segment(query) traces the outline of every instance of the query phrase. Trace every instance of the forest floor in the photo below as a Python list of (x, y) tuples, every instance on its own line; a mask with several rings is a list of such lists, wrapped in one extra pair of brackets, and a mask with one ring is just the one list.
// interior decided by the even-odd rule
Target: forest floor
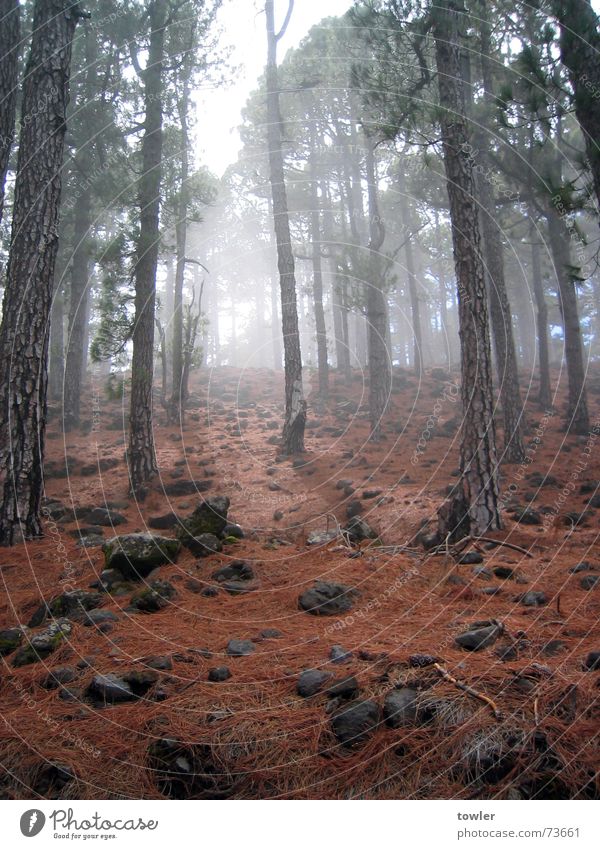
[[(545, 413), (535, 402), (535, 382), (527, 388), (528, 460), (522, 465), (502, 465), (503, 530), (489, 535), (523, 551), (485, 543), (469, 549), (473, 563), (457, 563), (452, 551), (426, 552), (414, 539), (424, 522), (431, 520), (457, 475), (459, 411), (455, 378), (437, 371), (418, 380), (407, 372), (398, 372), (380, 444), (368, 444), (367, 395), (360, 375), (350, 387), (334, 374), (329, 402), (310, 405), (303, 464), (276, 457), (282, 414), (282, 378), (271, 371), (220, 369), (198, 375), (184, 429), (167, 425), (159, 409), (156, 436), (160, 473), (143, 502), (129, 500), (122, 404), (88, 393), (84, 428), (63, 436), (56, 416), (49, 424), (47, 498), (63, 502), (67, 514), (49, 523), (47, 537), (0, 553), (0, 630), (26, 625), (41, 603), (73, 588), (88, 591), (104, 567), (100, 536), (147, 531), (158, 515), (188, 516), (204, 496), (227, 495), (230, 500), (229, 520), (242, 526), (244, 538), (227, 540), (222, 552), (198, 559), (184, 547), (175, 563), (162, 566), (150, 578), (169, 582), (176, 592), (164, 608), (148, 614), (130, 609), (131, 594), (104, 593), (99, 610), (113, 614), (90, 622), (73, 616), (71, 634), (43, 660), (15, 667), (15, 652), (0, 657), (0, 796), (16, 798), (599, 798), (600, 654), (600, 581), (599, 518), (600, 436), (564, 436), (561, 393), (554, 413)], [(299, 608), (298, 597), (318, 580), (355, 587), (350, 609), (334, 616), (315, 616)], [(350, 502), (379, 534), (379, 540), (352, 546), (343, 535), (321, 545), (306, 544), (309, 533), (344, 527)], [(90, 696), (89, 685), (97, 674), (128, 675), (146, 689), (133, 700), (104, 704)], [(229, 593), (211, 575), (233, 560), (244, 560), (254, 575), (242, 592)], [(497, 623), (493, 642), (478, 651), (465, 651), (454, 640), (476, 622)], [(122, 517), (119, 526), (87, 529), (91, 508), (109, 508)], [(318, 669), (316, 694), (304, 698), (296, 691), (301, 672)], [(589, 379), (591, 420), (600, 420), (600, 372)], [(199, 480), (204, 494), (166, 495), (170, 485)], [(226, 646), (233, 640), (252, 640), (248, 656), (230, 656)], [(209, 670), (226, 665), (232, 674), (225, 681), (209, 681)], [(361, 734), (348, 745), (346, 721)]]

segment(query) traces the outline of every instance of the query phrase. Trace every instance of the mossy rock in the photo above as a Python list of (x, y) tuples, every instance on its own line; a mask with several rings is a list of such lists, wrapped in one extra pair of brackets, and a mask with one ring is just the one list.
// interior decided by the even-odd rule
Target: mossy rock
[(28, 624), (32, 628), (41, 625), (47, 617), (63, 617), (91, 610), (102, 605), (104, 601), (102, 594), (81, 590), (73, 590), (55, 597), (48, 602), (44, 602), (36, 611), (31, 618)]
[(152, 582), (149, 586), (139, 591), (132, 596), (130, 603), (132, 608), (139, 611), (149, 613), (158, 611), (168, 606), (169, 602), (175, 595), (175, 588), (167, 581), (162, 581), (158, 580)]
[(179, 540), (143, 533), (116, 536), (107, 541), (103, 546), (103, 551), (105, 558), (105, 569), (118, 569), (126, 580), (139, 580), (145, 578), (156, 568), (165, 564), (175, 562), (182, 546)]
[(13, 667), (19, 667), (40, 661), (46, 658), (55, 651), (70, 634), (72, 630), (72, 626), (70, 622), (64, 618), (51, 624), (43, 631), (32, 636), (27, 636), (27, 644), (23, 646), (18, 650), (13, 659)]
[(198, 505), (190, 517), (183, 520), (177, 531), (177, 538), (186, 546), (190, 539), (196, 538), (204, 534), (212, 534), (217, 537), (221, 537), (228, 524), (227, 515), (231, 500), (226, 496), (215, 496), (207, 498)]

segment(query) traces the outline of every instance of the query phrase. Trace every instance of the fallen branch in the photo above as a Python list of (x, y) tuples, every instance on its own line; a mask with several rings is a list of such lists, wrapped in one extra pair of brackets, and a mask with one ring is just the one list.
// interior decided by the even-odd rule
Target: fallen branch
[(497, 540), (481, 536), (479, 537), (473, 538), (472, 537), (473, 541), (484, 542), (490, 543), (496, 546), (506, 547), (526, 555), (530, 558), (533, 558), (533, 554), (525, 549), (515, 544), (500, 540)]
[(503, 717), (500, 711), (493, 700), (489, 697), (453, 677), (447, 670), (438, 663), (434, 663), (433, 666), (443, 678), (455, 686), (469, 695), (487, 704), (491, 709), (496, 720), (500, 721)]

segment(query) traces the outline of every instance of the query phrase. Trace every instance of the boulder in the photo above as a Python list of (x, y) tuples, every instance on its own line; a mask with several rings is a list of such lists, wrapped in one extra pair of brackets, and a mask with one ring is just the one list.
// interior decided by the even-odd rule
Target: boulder
[(151, 529), (162, 530), (167, 530), (177, 526), (179, 522), (179, 518), (175, 512), (171, 512), (163, 515), (151, 517), (148, 520), (148, 525)]
[(377, 539), (377, 534), (365, 520), (355, 516), (355, 517), (351, 519), (343, 530), (351, 542), (355, 543), (359, 543), (366, 540), (372, 540)]
[(351, 703), (332, 718), (332, 729), (335, 736), (340, 743), (345, 746), (350, 746), (364, 740), (376, 729), (380, 722), (380, 708), (374, 701), (356, 701)]
[(124, 516), (116, 511), (104, 508), (97, 507), (90, 512), (86, 519), (87, 522), (94, 525), (110, 527), (125, 523), (128, 520)]
[(229, 656), (248, 656), (254, 652), (256, 648), (255, 644), (250, 640), (231, 639), (228, 644), (226, 651)]
[(203, 533), (196, 536), (185, 535), (182, 540), (184, 546), (197, 558), (206, 557), (219, 552), (222, 550), (222, 543), (218, 537), (211, 533)]
[(542, 606), (548, 603), (546, 595), (543, 591), (529, 591), (516, 599), (518, 601), (525, 606)]
[(177, 531), (177, 536), (186, 547), (190, 538), (195, 538), (203, 534), (211, 534), (217, 537), (221, 537), (228, 523), (227, 516), (231, 500), (226, 496), (214, 496), (207, 498), (198, 505), (190, 517), (183, 520)]
[(138, 580), (146, 578), (156, 567), (176, 561), (181, 545), (179, 540), (143, 533), (114, 536), (103, 545), (106, 569), (118, 569), (126, 580)]
[(55, 597), (48, 602), (43, 603), (36, 611), (27, 625), (32, 628), (39, 626), (48, 617), (70, 616), (72, 618), (78, 618), (85, 612), (98, 607), (106, 601), (102, 594), (83, 590), (72, 590)]
[(455, 638), (456, 644), (462, 648), (469, 651), (479, 651), (495, 643), (502, 632), (500, 626), (494, 623), (477, 623)]
[(11, 628), (0, 631), (0, 656), (4, 656), (9, 654), (16, 650), (21, 644), (23, 640), (23, 632), (21, 628)]
[(350, 699), (354, 699), (358, 696), (359, 690), (359, 686), (356, 677), (352, 676), (347, 676), (333, 682), (326, 690), (327, 695), (331, 698)]
[(169, 601), (175, 596), (175, 589), (170, 582), (162, 580), (155, 580), (147, 587), (137, 592), (131, 597), (130, 606), (134, 609), (141, 612), (150, 613), (157, 612), (165, 608), (169, 605)]
[(357, 590), (346, 585), (321, 581), (317, 581), (313, 586), (302, 593), (299, 598), (299, 604), (300, 608), (313, 615), (335, 616), (347, 612), (352, 609), (355, 598), (358, 594)]

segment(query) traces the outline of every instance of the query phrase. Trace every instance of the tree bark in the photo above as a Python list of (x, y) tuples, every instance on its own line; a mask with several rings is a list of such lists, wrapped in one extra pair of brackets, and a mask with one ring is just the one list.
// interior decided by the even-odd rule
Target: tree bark
[(456, 538), (472, 532), (480, 533), (501, 527), (498, 503), (498, 477), (493, 409), (493, 396), (485, 271), (481, 254), (481, 239), (472, 162), (468, 153), (470, 149), (464, 88), (461, 72), (461, 48), (459, 32), (460, 10), (452, 0), (441, 0), (434, 10), (434, 33), (441, 113), (441, 130), (452, 226), (453, 248), (458, 290), (463, 412), (460, 454), (460, 494), (440, 510), (439, 533), (444, 537)]
[(47, 394), (48, 331), (58, 242), (58, 222), (72, 43), (79, 11), (77, 5), (63, 0), (35, 0), (31, 47), (24, 79), (23, 103), (11, 238), (0, 332), (0, 360), (4, 367), (0, 386), (0, 485), (2, 492), (0, 511), (0, 543), (10, 545), (24, 538), (34, 538), (42, 534), (41, 510)]
[(590, 427), (585, 380), (585, 370), (580, 326), (575, 285), (571, 272), (570, 235), (564, 219), (550, 202), (547, 212), (548, 232), (555, 273), (557, 278), (560, 310), (563, 322), (564, 340), (564, 350), (568, 379), (568, 400), (566, 420), (566, 427), (569, 432), (584, 435), (588, 433)]
[(0, 223), (2, 219), (6, 178), (14, 136), (16, 109), (17, 102), (18, 58), (20, 31), (20, 13), (19, 0), (0, 0), (0, 160)]
[(280, 32), (276, 34), (274, 18), (274, 0), (267, 0), (265, 5), (268, 44), (268, 53), (266, 74), (267, 94), (268, 145), (271, 191), (280, 283), (283, 338), (284, 344), (285, 400), (285, 419), (282, 436), (283, 451), (287, 454), (297, 454), (304, 451), (304, 434), (306, 419), (306, 402), (304, 398), (302, 378), (302, 366), (297, 307), (294, 258), (292, 249), (282, 149), (282, 120), (280, 112), (277, 60), (277, 42), (284, 32), (294, 3), (289, 1), (287, 20)]
[(311, 252), (313, 275), (313, 289), (315, 324), (316, 328), (319, 396), (322, 400), (327, 398), (329, 389), (329, 370), (325, 314), (323, 304), (323, 289), (321, 223), (320, 203), (318, 189), (318, 170), (316, 160), (316, 141), (313, 134), (311, 140), (310, 175), (311, 197), (311, 210), (310, 215), (312, 248)]
[(156, 278), (160, 233), (159, 226), (162, 144), (162, 106), (163, 90), (162, 81), (164, 58), (166, 0), (154, 0), (150, 7), (150, 38), (147, 65), (143, 73), (145, 110), (145, 129), (142, 144), (142, 172), (139, 183), (140, 226), (136, 252), (135, 279), (135, 322), (133, 337), (132, 377), (129, 428), (128, 462), (131, 490), (134, 495), (143, 498), (146, 483), (158, 472), (155, 451), (152, 421), (152, 393), (153, 385)]
[(421, 328), (420, 305), (418, 294), (415, 264), (410, 232), (408, 205), (401, 185), (398, 192), (399, 201), (399, 208), (402, 231), (406, 234), (404, 247), (405, 253), (412, 321), (413, 339), (413, 370), (417, 376), (421, 376), (423, 365), (422, 356), (423, 342)]
[(533, 292), (536, 305), (536, 321), (539, 367), (539, 388), (538, 401), (545, 411), (552, 407), (552, 396), (550, 379), (548, 333), (548, 309), (543, 284), (541, 268), (540, 247), (538, 242), (536, 229), (533, 224), (534, 218), (534, 211), (529, 209), (530, 225), (532, 276)]
[(382, 420), (387, 407), (391, 390), (390, 360), (387, 345), (387, 313), (385, 299), (382, 289), (382, 273), (380, 251), (384, 241), (385, 233), (379, 210), (377, 176), (373, 140), (366, 135), (366, 173), (368, 190), (369, 232), (369, 264), (370, 278), (367, 282), (367, 306), (369, 397), (371, 441), (380, 441)]

